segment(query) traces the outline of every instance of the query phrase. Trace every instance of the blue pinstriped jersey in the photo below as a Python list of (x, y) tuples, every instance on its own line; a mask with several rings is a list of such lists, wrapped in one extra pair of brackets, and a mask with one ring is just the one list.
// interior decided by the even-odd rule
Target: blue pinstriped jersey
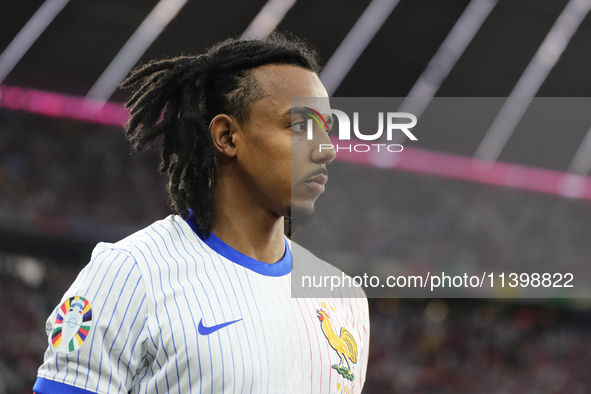
[[(320, 260), (304, 249), (286, 240), (286, 254), (275, 265), (259, 262), (231, 248), (213, 234), (208, 240), (200, 238), (195, 230), (195, 222), (172, 215), (116, 243), (99, 243), (93, 252), (90, 263), (82, 270), (47, 321), (48, 347), (34, 389), (37, 394), (62, 393), (314, 393), (360, 393), (365, 379), (369, 341), (369, 322), (367, 301), (362, 291), (329, 298), (310, 289), (304, 298), (291, 297), (291, 282), (294, 275), (313, 272), (334, 272), (335, 268)], [(297, 251), (298, 259), (291, 258)]]

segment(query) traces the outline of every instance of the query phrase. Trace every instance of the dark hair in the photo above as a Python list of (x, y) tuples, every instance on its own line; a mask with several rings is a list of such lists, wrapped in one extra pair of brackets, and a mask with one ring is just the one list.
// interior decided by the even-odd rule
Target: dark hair
[(124, 105), (131, 110), (131, 115), (124, 129), (127, 138), (138, 152), (158, 137), (162, 136), (159, 146), (161, 158), (159, 170), (169, 176), (168, 189), (171, 208), (186, 219), (191, 207), (205, 236), (209, 238), (214, 212), (210, 188), (215, 178), (214, 147), (209, 128), (210, 121), (218, 114), (223, 113), (234, 116), (239, 123), (246, 124), (249, 120), (251, 105), (263, 96), (262, 88), (250, 71), (255, 68), (271, 64), (295, 65), (319, 73), (319, 62), (316, 52), (301, 40), (292, 36), (276, 33), (266, 38), (246, 40), (231, 38), (214, 45), (204, 54), (197, 56), (184, 56), (154, 61), (133, 70), (130, 76), (121, 83), (121, 87), (127, 88), (142, 80), (141, 86)]

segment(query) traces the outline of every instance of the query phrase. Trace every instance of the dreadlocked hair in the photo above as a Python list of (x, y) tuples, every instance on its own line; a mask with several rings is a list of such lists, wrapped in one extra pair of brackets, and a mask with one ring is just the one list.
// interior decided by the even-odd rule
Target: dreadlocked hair
[(214, 158), (215, 150), (208, 125), (216, 115), (222, 113), (234, 116), (239, 123), (248, 124), (251, 105), (265, 94), (250, 70), (264, 65), (275, 64), (293, 65), (319, 73), (318, 55), (302, 41), (292, 36), (276, 33), (264, 39), (243, 40), (231, 38), (214, 45), (204, 54), (193, 56), (182, 56), (154, 61), (133, 70), (130, 76), (121, 83), (120, 87), (127, 88), (141, 82), (139, 89), (125, 102), (125, 107), (130, 109), (130, 117), (124, 127), (124, 133), (135, 149), (141, 151), (156, 140), (160, 141), (157, 148), (161, 157), (159, 171), (168, 175), (169, 202), (173, 211), (186, 219), (191, 207), (204, 235), (209, 238), (214, 218), (214, 210), (211, 190), (216, 174)]

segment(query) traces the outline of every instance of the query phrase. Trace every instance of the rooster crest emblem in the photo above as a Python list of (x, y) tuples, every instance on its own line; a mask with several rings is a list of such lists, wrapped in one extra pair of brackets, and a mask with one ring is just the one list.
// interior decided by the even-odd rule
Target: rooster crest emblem
[[(357, 344), (353, 336), (346, 328), (342, 327), (339, 335), (337, 335), (333, 329), (333, 326), (327, 313), (321, 309), (317, 311), (318, 317), (321, 323), (321, 328), (331, 347), (336, 351), (340, 358), (340, 363), (332, 366), (338, 373), (347, 379), (353, 381), (355, 377), (351, 370), (350, 362), (353, 363), (357, 362), (358, 349)], [(327, 307), (323, 304), (325, 308)]]

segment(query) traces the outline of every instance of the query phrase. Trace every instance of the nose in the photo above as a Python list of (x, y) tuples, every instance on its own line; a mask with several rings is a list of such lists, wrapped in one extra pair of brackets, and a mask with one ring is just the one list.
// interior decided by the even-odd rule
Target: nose
[(327, 133), (323, 131), (313, 134), (315, 134), (314, 138), (310, 141), (312, 146), (311, 159), (314, 163), (322, 164), (327, 165), (331, 163), (336, 157), (336, 151), (334, 146)]

